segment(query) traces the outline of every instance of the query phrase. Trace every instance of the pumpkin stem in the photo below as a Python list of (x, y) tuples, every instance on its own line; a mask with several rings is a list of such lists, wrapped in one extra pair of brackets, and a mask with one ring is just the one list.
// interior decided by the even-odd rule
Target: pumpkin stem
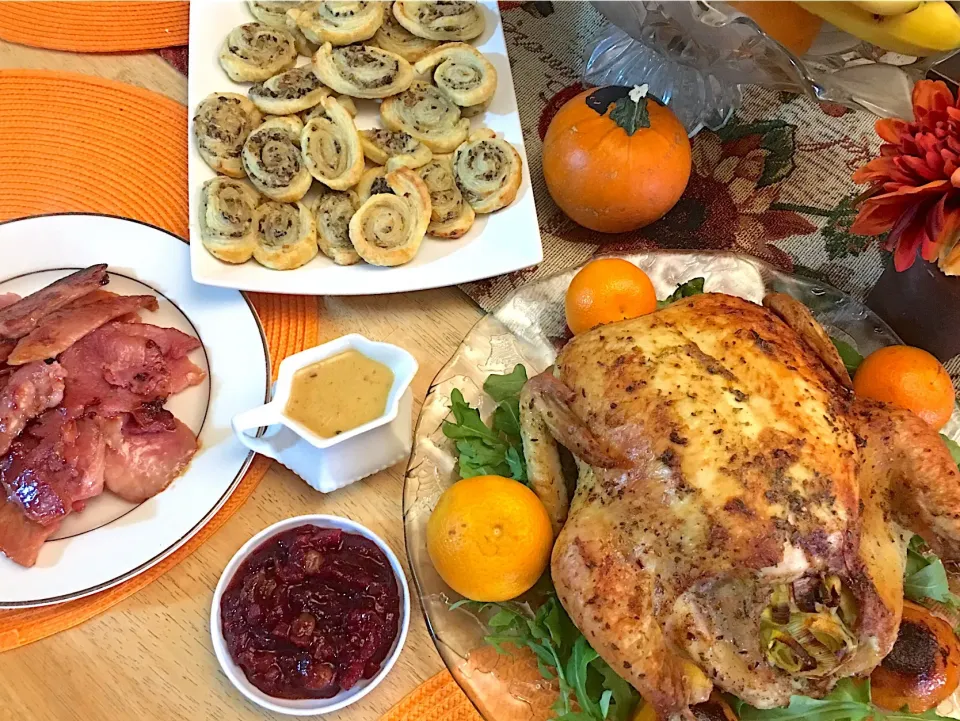
[(609, 117), (631, 137), (639, 128), (650, 128), (650, 123), (647, 105), (648, 100), (647, 96), (648, 88), (647, 84), (632, 87), (627, 95), (618, 99)]

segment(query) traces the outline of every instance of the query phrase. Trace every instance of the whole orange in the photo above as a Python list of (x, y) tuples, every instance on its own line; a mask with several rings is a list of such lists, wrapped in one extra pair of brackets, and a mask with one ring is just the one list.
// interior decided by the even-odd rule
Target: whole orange
[(438, 574), (457, 593), (475, 601), (498, 602), (516, 598), (531, 588), (548, 566), (553, 543), (553, 536), (549, 517), (542, 503), (533, 491), (519, 482), (498, 476), (478, 476), (456, 482), (442, 494), (427, 523), (427, 551)]
[(641, 98), (649, 125), (635, 122), (638, 116), (631, 108), (630, 87), (609, 86), (585, 91), (564, 104), (550, 123), (543, 144), (542, 162), (545, 182), (554, 202), (576, 223), (596, 231), (614, 233), (634, 230), (658, 220), (677, 203), (687, 184), (691, 170), (691, 147), (684, 127), (670, 110), (652, 97)]
[(922, 349), (901, 345), (885, 347), (869, 355), (857, 369), (853, 381), (855, 393), (869, 399), (886, 402), (899, 407), (909, 409), (937, 430), (943, 427), (949, 419), (955, 406), (955, 392), (949, 374), (936, 358)]
[(592, 261), (583, 267), (572, 279), (565, 296), (565, 310), (568, 327), (576, 335), (601, 325), (644, 315), (657, 309), (657, 301), (653, 285), (646, 273), (629, 261), (619, 258), (608, 258)]
[(820, 31), (823, 23), (822, 19), (794, 2), (784, 2), (780, 0), (742, 0), (729, 3), (736, 9), (753, 19), (766, 34), (798, 55), (803, 55), (809, 50)]

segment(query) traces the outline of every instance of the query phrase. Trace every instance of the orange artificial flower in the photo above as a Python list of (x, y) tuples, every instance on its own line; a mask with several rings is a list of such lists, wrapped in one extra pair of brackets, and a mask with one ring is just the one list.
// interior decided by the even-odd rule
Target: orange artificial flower
[(850, 231), (862, 235), (877, 235), (888, 232), (885, 249), (893, 251), (896, 270), (901, 271), (912, 266), (918, 250), (926, 261), (937, 261), (942, 271), (949, 275), (960, 275), (960, 129), (960, 98), (956, 98), (943, 81), (920, 80), (914, 88), (912, 99), (915, 118), (912, 122), (899, 119), (881, 119), (876, 122), (876, 132), (885, 142), (880, 149), (880, 156), (853, 173), (854, 182), (871, 184)]

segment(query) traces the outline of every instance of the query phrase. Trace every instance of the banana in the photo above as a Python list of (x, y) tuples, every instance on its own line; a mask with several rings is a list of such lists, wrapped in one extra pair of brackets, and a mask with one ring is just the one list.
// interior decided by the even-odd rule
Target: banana
[(915, 57), (924, 57), (960, 48), (960, 17), (945, 0), (933, 0), (921, 3), (913, 10), (897, 15), (876, 15), (860, 7), (861, 3), (827, 1), (823, 2), (802, 0), (798, 4), (842, 30), (885, 50)]
[(856, 0), (853, 4), (871, 14), (885, 16), (901, 14), (912, 11), (920, 5), (920, 0)]

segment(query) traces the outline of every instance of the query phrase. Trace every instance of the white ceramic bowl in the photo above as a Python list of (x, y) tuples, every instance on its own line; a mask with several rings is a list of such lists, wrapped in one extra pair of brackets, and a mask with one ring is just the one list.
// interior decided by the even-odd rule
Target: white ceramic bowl
[[(287, 715), (314, 716), (334, 712), (352, 704), (367, 695), (386, 677), (398, 658), (407, 636), (410, 616), (410, 601), (408, 584), (397, 557), (384, 541), (364, 526), (345, 518), (327, 515), (305, 515), (284, 520), (270, 526), (254, 536), (236, 553), (226, 567), (215, 590), (211, 611), (211, 631), (214, 650), (223, 671), (236, 688), (252, 702), (268, 710)], [(277, 534), (307, 524), (325, 528), (334, 528), (366, 537), (375, 543), (387, 557), (399, 585), (401, 607), (399, 632), (390, 652), (373, 678), (361, 681), (351, 688), (327, 699), (282, 699), (265, 694), (248, 681), (243, 671), (232, 659), (222, 633), (220, 606), (221, 597), (239, 567), (256, 548)]]

